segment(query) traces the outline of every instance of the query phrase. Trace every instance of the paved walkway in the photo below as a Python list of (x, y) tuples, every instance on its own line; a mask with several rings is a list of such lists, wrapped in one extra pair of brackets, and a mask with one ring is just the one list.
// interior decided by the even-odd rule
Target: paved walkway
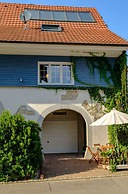
[(111, 171), (103, 169), (104, 168), (100, 165), (98, 166), (96, 162), (93, 161), (91, 164), (81, 156), (79, 156), (72, 154), (67, 154), (62, 155), (47, 155), (45, 156), (44, 169), (43, 167), (44, 180), (67, 180), (91, 178), (96, 177), (94, 178), (101, 177), (109, 177), (124, 176), (128, 176), (128, 170), (122, 170), (112, 173)]
[(66, 180), (58, 181), (39, 181), (22, 183), (18, 182), (18, 183), (0, 184), (0, 193), (3, 194), (53, 194), (80, 194), (127, 194), (128, 192), (128, 177), (108, 177), (106, 178), (87, 179), (77, 180), (70, 180), (64, 181)]

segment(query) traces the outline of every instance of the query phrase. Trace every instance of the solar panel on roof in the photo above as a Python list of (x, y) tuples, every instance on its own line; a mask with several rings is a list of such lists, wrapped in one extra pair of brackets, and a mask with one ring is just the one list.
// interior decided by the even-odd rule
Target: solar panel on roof
[(69, 11), (61, 11), (45, 10), (36, 10), (30, 9), (26, 9), (24, 10), (28, 10), (31, 14), (32, 15), (31, 20), (37, 20), (54, 21), (61, 21), (78, 22), (95, 22), (95, 20), (91, 13), (92, 12), (85, 12)]
[(68, 22), (69, 21), (81, 21), (79, 16), (78, 13), (79, 12), (66, 12)]
[(78, 12), (79, 15), (81, 19), (81, 21), (87, 22), (91, 21), (94, 22), (95, 21), (92, 15), (93, 14), (91, 14), (88, 12)]
[(30, 9), (28, 10), (31, 14), (31, 20), (39, 20), (39, 10), (34, 10)]
[(64, 11), (54, 11), (53, 13), (53, 17), (55, 21), (59, 21), (57, 20), (61, 21), (59, 20), (63, 21), (67, 21), (66, 15)]
[(53, 20), (53, 15), (52, 11), (41, 11), (41, 9), (39, 13), (41, 14), (39, 14), (40, 18), (40, 20)]

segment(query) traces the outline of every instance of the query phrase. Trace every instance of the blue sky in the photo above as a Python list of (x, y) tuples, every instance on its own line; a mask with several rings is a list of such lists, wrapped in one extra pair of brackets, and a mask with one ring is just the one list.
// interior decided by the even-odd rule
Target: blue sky
[(67, 6), (86, 7), (95, 7), (103, 18), (109, 29), (114, 32), (118, 35), (128, 40), (128, 0), (26, 0), (4, 0), (0, 2), (22, 3), (32, 4), (49, 5), (58, 5)]

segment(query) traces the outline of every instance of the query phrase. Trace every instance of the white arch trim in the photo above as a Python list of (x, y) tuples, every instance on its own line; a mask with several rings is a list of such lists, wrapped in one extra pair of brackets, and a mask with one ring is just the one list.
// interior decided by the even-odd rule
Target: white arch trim
[[(45, 117), (52, 112), (57, 111), (55, 110), (67, 109), (75, 111), (82, 115), (82, 116), (84, 119), (86, 123), (86, 128), (87, 146), (88, 144), (91, 148), (92, 146), (92, 127), (90, 127), (90, 124), (93, 122), (91, 117), (89, 113), (88, 114), (87, 110), (82, 107), (82, 106), (80, 107), (76, 105), (70, 104), (56, 104), (58, 105), (53, 105), (48, 108), (47, 109), (43, 111), (39, 117), (37, 122), (39, 123), (40, 127), (42, 127), (42, 124)], [(90, 158), (90, 154), (89, 156), (87, 151), (86, 149), (85, 157), (88, 158), (88, 155)]]

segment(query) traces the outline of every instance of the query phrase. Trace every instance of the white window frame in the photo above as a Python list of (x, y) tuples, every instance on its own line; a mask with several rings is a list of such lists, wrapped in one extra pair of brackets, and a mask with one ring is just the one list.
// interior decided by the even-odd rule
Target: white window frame
[[(38, 85), (74, 85), (74, 80), (72, 70), (72, 66), (70, 62), (48, 62), (50, 61), (46, 62), (48, 61), (42, 61), (44, 62), (40, 61), (38, 63)], [(42, 81), (42, 83), (40, 83), (40, 65), (44, 65), (43, 64), (49, 65), (50, 66), (49, 71), (49, 76), (51, 75), (51, 65), (57, 65), (61, 66), (60, 71), (60, 83), (51, 83), (51, 78), (50, 76), (49, 78), (50, 80), (50, 82), (46, 83), (48, 82)], [(63, 83), (62, 80), (63, 80), (62, 77), (63, 79), (62, 74), (62, 66), (65, 65), (70, 65), (71, 67), (71, 83)]]

